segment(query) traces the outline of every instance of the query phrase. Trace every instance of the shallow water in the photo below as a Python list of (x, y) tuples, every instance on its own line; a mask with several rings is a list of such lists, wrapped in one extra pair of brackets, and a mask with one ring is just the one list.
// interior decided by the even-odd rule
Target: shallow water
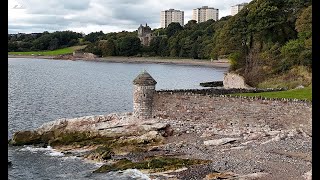
[[(223, 79), (223, 74), (228, 70), (225, 68), (216, 68), (192, 66), (169, 65), (157, 64), (132, 64), (99, 62), (52, 60), (40, 59), (8, 58), (8, 139), (11, 139), (13, 133), (19, 130), (26, 130), (36, 128), (46, 122), (61, 118), (71, 118), (90, 115), (108, 114), (114, 112), (132, 112), (132, 81), (142, 70), (147, 70), (157, 82), (156, 90), (163, 89), (182, 89), (201, 88), (198, 83)], [(13, 164), (12, 168), (8, 169), (9, 175), (9, 179), (104, 179), (108, 178), (115, 179), (127, 179), (136, 175), (137, 177), (132, 179), (146, 179), (144, 175), (135, 170), (129, 170), (122, 173), (116, 172), (105, 174), (92, 174), (91, 172), (101, 165), (82, 161), (81, 159), (74, 157), (67, 157), (49, 148), (21, 147), (8, 147), (8, 158)]]

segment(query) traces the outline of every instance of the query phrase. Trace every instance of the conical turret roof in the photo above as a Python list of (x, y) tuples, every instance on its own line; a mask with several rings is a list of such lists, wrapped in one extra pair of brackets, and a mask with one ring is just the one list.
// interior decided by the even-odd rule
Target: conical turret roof
[(137, 76), (133, 81), (133, 84), (136, 85), (155, 85), (157, 83), (151, 76), (148, 72), (144, 70), (144, 71)]

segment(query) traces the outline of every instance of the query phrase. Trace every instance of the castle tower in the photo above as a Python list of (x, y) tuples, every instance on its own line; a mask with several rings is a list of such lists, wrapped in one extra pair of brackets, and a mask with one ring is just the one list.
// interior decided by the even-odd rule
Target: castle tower
[(133, 115), (137, 118), (141, 119), (145, 119), (152, 118), (152, 109), (153, 97), (155, 90), (155, 86), (157, 82), (151, 77), (149, 73), (144, 70), (144, 71), (137, 76), (134, 80), (133, 83), (134, 87), (133, 98)]

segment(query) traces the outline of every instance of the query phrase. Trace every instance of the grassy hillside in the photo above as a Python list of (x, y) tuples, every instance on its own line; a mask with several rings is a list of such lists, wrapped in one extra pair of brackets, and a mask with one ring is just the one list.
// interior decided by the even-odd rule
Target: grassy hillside
[(49, 51), (38, 51), (22, 52), (8, 52), (9, 55), (39, 55), (52, 56), (65, 54), (69, 54), (76, 50), (82, 49), (86, 47), (86, 45), (82, 46), (74, 46), (60, 49)]
[(253, 96), (257, 96), (271, 98), (282, 98), (295, 99), (312, 101), (312, 86), (311, 86), (300, 89), (294, 89), (286, 91), (265, 92), (257, 93), (244, 93), (230, 94), (233, 96), (238, 96), (238, 95), (251, 97)]

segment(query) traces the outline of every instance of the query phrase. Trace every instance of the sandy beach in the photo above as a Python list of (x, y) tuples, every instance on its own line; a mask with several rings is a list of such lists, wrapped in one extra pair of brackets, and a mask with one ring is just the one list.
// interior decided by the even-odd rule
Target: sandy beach
[(209, 60), (186, 59), (172, 59), (168, 58), (152, 57), (123, 57), (115, 56), (96, 58), (92, 59), (82, 58), (75, 58), (71, 59), (57, 58), (57, 56), (37, 56), (15, 55), (8, 55), (8, 58), (31, 58), (42, 59), (63, 60), (71, 60), (75, 61), (79, 60), (84, 61), (95, 61), (104, 62), (125, 63), (150, 63), (163, 64), (184, 65), (198, 66), (213, 67), (229, 68), (230, 64), (227, 59), (213, 60), (212, 62)]

